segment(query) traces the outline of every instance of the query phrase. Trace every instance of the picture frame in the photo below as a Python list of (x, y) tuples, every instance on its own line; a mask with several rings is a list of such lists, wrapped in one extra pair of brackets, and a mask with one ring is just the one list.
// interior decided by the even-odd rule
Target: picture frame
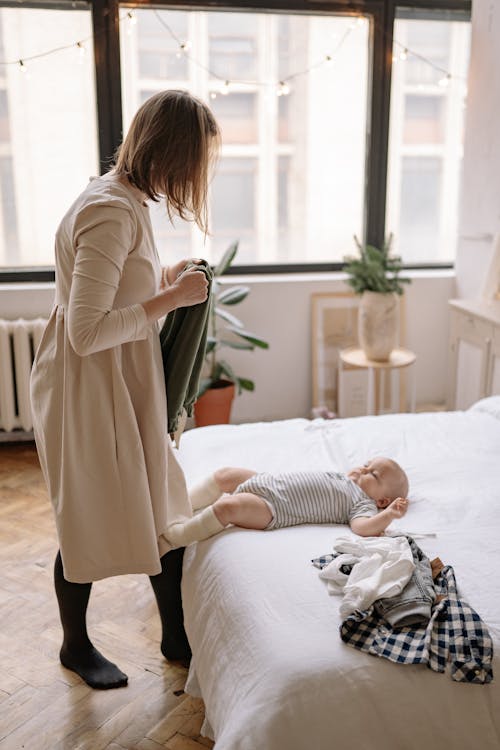
[[(338, 292), (312, 293), (311, 298), (312, 388), (312, 416), (337, 417), (365, 416), (368, 398), (368, 386), (367, 371), (345, 364), (339, 369), (339, 352), (343, 349), (359, 346), (358, 335), (358, 316), (360, 296), (352, 292)], [(405, 313), (404, 294), (399, 299), (398, 334), (398, 346), (404, 346), (405, 332)], [(383, 406), (390, 402), (390, 384), (387, 378), (382, 399)], [(339, 383), (339, 372), (342, 368), (342, 383)]]
[(359, 296), (349, 292), (328, 292), (311, 294), (312, 352), (312, 402), (314, 410), (323, 410), (326, 415), (337, 416), (339, 411), (339, 389), (338, 379), (339, 351), (345, 348), (358, 345), (358, 320)]

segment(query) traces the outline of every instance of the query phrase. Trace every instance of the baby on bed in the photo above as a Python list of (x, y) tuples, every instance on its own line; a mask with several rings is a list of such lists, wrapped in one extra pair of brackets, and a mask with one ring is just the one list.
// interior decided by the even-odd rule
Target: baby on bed
[(307, 523), (314, 524), (328, 523), (349, 524), (353, 531), (362, 536), (376, 536), (382, 534), (393, 519), (400, 518), (407, 512), (409, 483), (405, 472), (394, 460), (384, 457), (377, 457), (345, 474), (332, 471), (302, 471), (272, 474), (255, 472), (247, 469), (228, 467), (220, 469), (191, 489), (190, 496), (193, 509), (205, 509), (187, 521), (173, 524), (167, 529), (166, 536), (176, 546), (184, 546), (217, 534), (230, 524), (249, 529), (269, 530)]

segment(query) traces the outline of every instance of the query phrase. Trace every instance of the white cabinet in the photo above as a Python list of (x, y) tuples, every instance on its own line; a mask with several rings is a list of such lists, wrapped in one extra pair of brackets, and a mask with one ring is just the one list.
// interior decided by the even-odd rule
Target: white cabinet
[(454, 300), (450, 302), (451, 313), (450, 328), (450, 368), (448, 402), (448, 409), (467, 409), (476, 401), (486, 396), (500, 394), (500, 301), (483, 302), (479, 301)]

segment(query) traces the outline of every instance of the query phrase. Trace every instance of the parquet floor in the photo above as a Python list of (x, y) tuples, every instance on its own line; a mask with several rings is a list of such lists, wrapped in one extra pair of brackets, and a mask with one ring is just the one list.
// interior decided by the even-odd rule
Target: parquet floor
[(159, 651), (160, 624), (149, 581), (146, 576), (121, 576), (94, 584), (88, 611), (89, 632), (97, 647), (129, 675), (129, 686), (117, 690), (94, 691), (72, 672), (63, 668), (58, 660), (61, 632), (52, 580), (52, 568), (57, 546), (54, 523), (34, 445), (30, 443), (0, 445), (0, 750), (161, 750), (205, 750), (214, 744), (199, 734), (203, 716), (203, 703), (182, 693), (187, 675), (186, 669), (167, 663)]

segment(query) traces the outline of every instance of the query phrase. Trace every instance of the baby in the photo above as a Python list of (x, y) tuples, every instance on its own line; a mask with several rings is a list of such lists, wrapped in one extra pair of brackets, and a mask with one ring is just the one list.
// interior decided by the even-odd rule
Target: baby
[(362, 536), (380, 536), (393, 519), (402, 517), (407, 512), (409, 483), (405, 472), (394, 460), (384, 457), (377, 457), (345, 474), (332, 471), (291, 472), (275, 474), (255, 472), (247, 469), (227, 467), (218, 470), (191, 490), (190, 495), (193, 510), (205, 508), (192, 518), (169, 526), (165, 535), (176, 546), (184, 546), (217, 534), (230, 524), (244, 528), (267, 530), (308, 523), (318, 524), (327, 523), (349, 524), (353, 531)]

